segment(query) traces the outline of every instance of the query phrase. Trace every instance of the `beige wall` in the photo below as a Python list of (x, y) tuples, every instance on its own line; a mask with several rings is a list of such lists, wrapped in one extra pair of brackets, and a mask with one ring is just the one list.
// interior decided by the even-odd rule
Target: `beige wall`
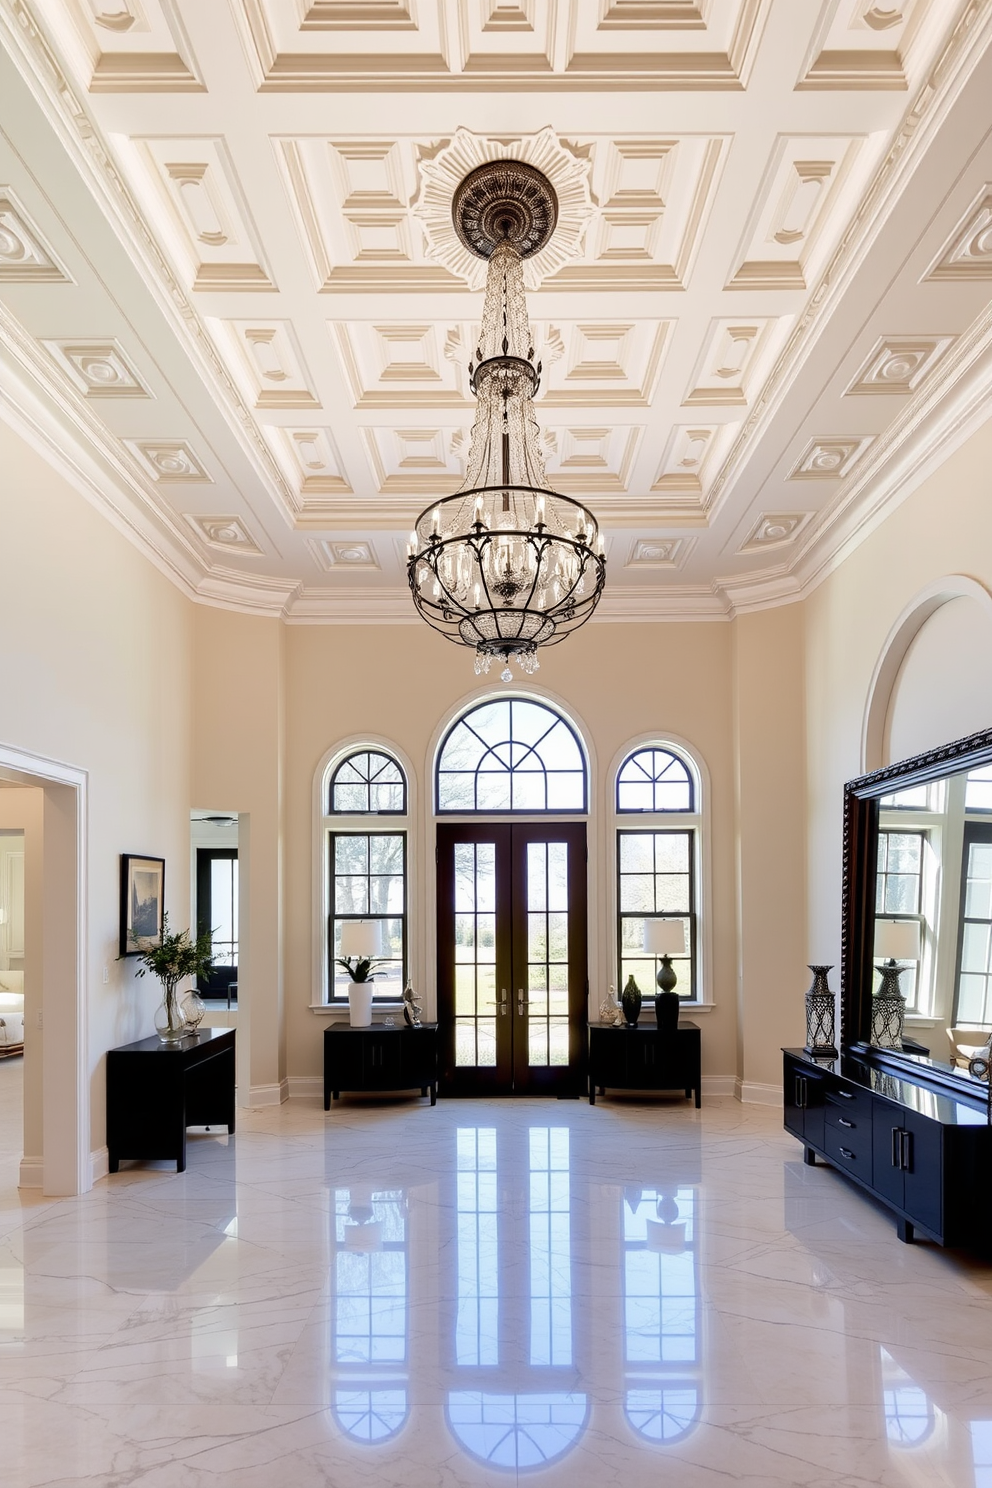
[(188, 904), (188, 824), (191, 697), (190, 641), (193, 606), (38, 455), (9, 429), (0, 424), (0, 632), (6, 637), (0, 705), (0, 743), (86, 770), (89, 801), (87, 881), (87, 994), (93, 1150), (104, 1146), (104, 1050), (150, 1032), (157, 998), (153, 983), (134, 979), (132, 963), (117, 963), (120, 852), (143, 852), (167, 858), (167, 904), (177, 924), (185, 924)]
[[(988, 492), (988, 473), (992, 459), (992, 423), (975, 434), (889, 516), (845, 562), (805, 602), (808, 789), (808, 883), (811, 956), (835, 963), (839, 960), (843, 783), (862, 772), (862, 730), (874, 671), (891, 632), (917, 598), (949, 576), (962, 575), (992, 590), (992, 506)], [(949, 655), (945, 651), (934, 711), (943, 715), (929, 723), (941, 742), (957, 737), (963, 720), (972, 728), (992, 726), (992, 699), (957, 655)], [(920, 650), (927, 654), (929, 636), (923, 631)], [(942, 627), (939, 609), (934, 617), (937, 633)]]

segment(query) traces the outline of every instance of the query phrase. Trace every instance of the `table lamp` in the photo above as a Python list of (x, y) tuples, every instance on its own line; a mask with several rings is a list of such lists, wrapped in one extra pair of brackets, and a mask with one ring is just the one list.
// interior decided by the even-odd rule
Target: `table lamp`
[(877, 919), (875, 924), (874, 947), (874, 959), (883, 961), (881, 968), (881, 982), (872, 999), (871, 1043), (877, 1047), (901, 1049), (905, 1015), (905, 1000), (900, 989), (900, 977), (902, 969), (896, 962), (903, 961), (917, 962), (920, 955), (920, 923), (916, 920)]
[(677, 975), (671, 963), (671, 954), (684, 955), (686, 950), (685, 924), (681, 918), (655, 918), (646, 920), (644, 926), (643, 949), (661, 960), (656, 977), (659, 991), (655, 998), (656, 1020), (660, 1031), (671, 1033), (677, 1027), (680, 1001), (674, 990), (677, 983)]

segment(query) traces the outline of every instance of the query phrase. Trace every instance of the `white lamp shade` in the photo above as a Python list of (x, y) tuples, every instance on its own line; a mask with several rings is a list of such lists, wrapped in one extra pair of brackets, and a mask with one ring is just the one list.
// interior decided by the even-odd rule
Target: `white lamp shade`
[(896, 920), (878, 919), (875, 926), (874, 955), (876, 959), (887, 959), (915, 961), (919, 959), (920, 951), (920, 926), (917, 920)]
[(346, 920), (341, 925), (340, 951), (341, 957), (377, 957), (380, 953), (379, 924), (373, 921)]
[(646, 952), (656, 955), (684, 955), (686, 950), (685, 923), (682, 919), (663, 919), (649, 919), (645, 921), (643, 947)]

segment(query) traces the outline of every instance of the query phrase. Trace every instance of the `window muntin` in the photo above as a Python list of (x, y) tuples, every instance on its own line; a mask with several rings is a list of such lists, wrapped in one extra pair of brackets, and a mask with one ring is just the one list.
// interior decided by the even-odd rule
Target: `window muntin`
[(695, 809), (692, 777), (684, 761), (670, 751), (659, 747), (647, 747), (635, 751), (626, 758), (618, 771), (616, 808), (618, 813), (639, 812), (663, 813), (673, 811), (691, 812)]
[(328, 834), (330, 909), (328, 921), (328, 945), (331, 968), (330, 1001), (347, 1000), (348, 974), (339, 964), (342, 923), (352, 918), (378, 924), (381, 962), (375, 970), (374, 999), (400, 1001), (407, 965), (406, 832), (341, 832), (333, 831)]
[(992, 1023), (992, 824), (970, 823), (965, 826), (959, 961), (957, 974), (954, 1019), (957, 1023), (987, 1025)]
[(696, 999), (696, 958), (695, 867), (694, 862), (695, 832), (683, 829), (622, 829), (617, 833), (618, 915), (618, 990), (632, 974), (643, 994), (650, 996), (655, 992), (656, 960), (643, 950), (645, 920), (656, 918), (679, 918), (685, 926), (686, 954), (670, 958), (678, 979), (676, 990), (686, 1000)]
[[(916, 919), (920, 926), (920, 943), (922, 948), (926, 928), (923, 912), (923, 885), (926, 831), (899, 831), (883, 829), (878, 832), (878, 856), (876, 882), (876, 921), (890, 919)], [(919, 961), (904, 965), (900, 979), (900, 990), (905, 998), (908, 1011), (917, 1011), (919, 999)], [(880, 972), (876, 971), (875, 985), (880, 984)]]
[(353, 752), (338, 765), (331, 778), (329, 790), (329, 813), (337, 815), (406, 814), (406, 777), (397, 762), (385, 752), (366, 749)]
[(436, 776), (437, 813), (586, 812), (586, 764), (576, 736), (569, 724), (551, 708), (537, 701), (511, 698), (481, 703), (453, 725), (439, 752)]

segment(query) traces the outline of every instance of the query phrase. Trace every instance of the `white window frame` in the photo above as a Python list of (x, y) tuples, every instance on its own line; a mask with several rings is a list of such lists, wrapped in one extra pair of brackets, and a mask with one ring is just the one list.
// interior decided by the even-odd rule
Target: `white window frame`
[[(701, 755), (691, 743), (677, 735), (654, 733), (629, 739), (612, 759), (607, 782), (607, 816), (610, 847), (608, 904), (609, 920), (609, 982), (615, 982), (619, 960), (618, 928), (619, 922), (618, 877), (619, 832), (626, 830), (659, 831), (679, 829), (693, 833), (693, 888), (696, 910), (696, 997), (681, 1002), (682, 1009), (704, 1012), (714, 1008), (713, 959), (712, 871), (710, 792), (709, 772)], [(673, 752), (687, 767), (693, 782), (695, 810), (691, 812), (618, 812), (617, 807), (617, 779), (622, 765), (632, 755), (647, 747)]]
[[(415, 913), (418, 901), (415, 894), (419, 853), (416, 778), (407, 755), (388, 739), (364, 734), (334, 745), (322, 758), (314, 774), (313, 790), (312, 923), (312, 976), (310, 1008), (317, 1014), (348, 1016), (347, 1002), (329, 1000), (331, 972), (327, 928), (331, 907), (331, 881), (329, 840), (332, 835), (389, 833), (405, 835), (405, 885), (407, 944), (407, 976), (412, 974), (411, 942), (420, 929)], [(331, 777), (347, 757), (364, 749), (385, 753), (400, 766), (406, 781), (406, 813), (331, 813), (329, 796)], [(374, 997), (374, 1006), (380, 1010), (402, 1009), (402, 1000)]]

